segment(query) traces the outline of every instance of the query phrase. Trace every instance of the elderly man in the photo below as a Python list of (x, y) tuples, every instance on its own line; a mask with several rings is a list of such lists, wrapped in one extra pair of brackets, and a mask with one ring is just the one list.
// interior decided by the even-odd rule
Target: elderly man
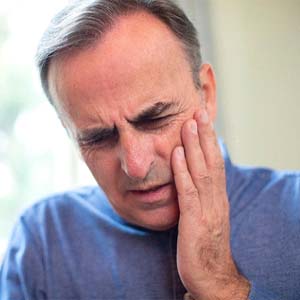
[(149, 300), (190, 299), (259, 300), (300, 299), (300, 220), (299, 216), (300, 174), (287, 174), (265, 169), (241, 168), (232, 164), (223, 145), (218, 143), (213, 125), (216, 114), (216, 90), (214, 74), (210, 65), (202, 63), (196, 31), (183, 12), (169, 0), (84, 0), (74, 2), (55, 17), (43, 37), (38, 52), (38, 63), (44, 90), (69, 134), (78, 146), (85, 161), (100, 187), (89, 187), (48, 197), (24, 212), (15, 228), (1, 271), (0, 284), (1, 299), (44, 299), (55, 300), (82, 299), (134, 299)]

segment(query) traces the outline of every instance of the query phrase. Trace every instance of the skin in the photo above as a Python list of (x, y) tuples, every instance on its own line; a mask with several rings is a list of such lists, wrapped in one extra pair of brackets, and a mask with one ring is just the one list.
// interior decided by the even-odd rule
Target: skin
[(204, 64), (199, 71), (201, 90), (195, 87), (188, 62), (179, 42), (166, 26), (154, 17), (145, 13), (138, 13), (119, 18), (112, 29), (99, 41), (89, 48), (58, 57), (50, 64), (49, 79), (50, 92), (62, 122), (77, 143), (83, 158), (117, 213), (130, 223), (154, 230), (166, 230), (178, 224), (177, 266), (181, 279), (186, 288), (194, 299), (247, 299), (249, 284), (238, 272), (231, 255), (229, 238), (230, 234), (228, 201), (226, 193), (224, 164), (212, 124), (216, 115), (216, 91), (214, 75), (210, 65)]

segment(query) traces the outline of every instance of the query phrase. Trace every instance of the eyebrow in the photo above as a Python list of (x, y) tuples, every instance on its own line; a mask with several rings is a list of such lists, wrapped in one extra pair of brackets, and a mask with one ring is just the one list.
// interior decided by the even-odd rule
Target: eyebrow
[[(137, 116), (130, 120), (127, 119), (128, 123), (135, 124), (141, 123), (146, 120), (150, 120), (159, 116), (163, 113), (172, 109), (173, 108), (178, 106), (178, 103), (174, 101), (170, 102), (157, 102), (145, 109), (140, 112)], [(83, 130), (77, 134), (76, 138), (79, 144), (84, 144), (92, 141), (99, 140), (104, 140), (110, 138), (118, 133), (115, 125), (114, 127), (110, 128), (102, 128), (100, 127), (87, 129)]]
[(127, 121), (131, 123), (140, 123), (146, 120), (152, 119), (157, 117), (161, 115), (163, 113), (170, 110), (174, 107), (177, 107), (179, 103), (175, 102), (156, 102), (156, 103), (149, 107), (145, 109), (135, 117), (132, 119)]
[(104, 140), (113, 136), (117, 133), (117, 131), (116, 127), (112, 127), (114, 128), (98, 128), (86, 129), (77, 135), (77, 141), (82, 144), (87, 143), (91, 141), (98, 140)]

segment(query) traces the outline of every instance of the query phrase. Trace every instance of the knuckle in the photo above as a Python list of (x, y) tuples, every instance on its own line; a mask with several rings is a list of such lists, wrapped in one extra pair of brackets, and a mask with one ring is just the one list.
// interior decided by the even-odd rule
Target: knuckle
[(224, 171), (225, 169), (225, 165), (223, 161), (219, 162), (218, 162), (216, 166), (217, 169), (221, 171)]
[(192, 186), (188, 186), (190, 187), (186, 187), (184, 191), (184, 196), (192, 199), (198, 198), (199, 196), (198, 192), (196, 188)]
[(224, 160), (220, 158), (221, 159), (218, 159), (215, 161), (214, 168), (218, 170), (222, 170), (221, 171), (225, 170), (225, 165)]
[(220, 174), (224, 174), (225, 172), (225, 164), (223, 160), (219, 159), (215, 160), (212, 164), (209, 169), (210, 169), (210, 174), (211, 172), (214, 176), (218, 175), (219, 176)]
[(186, 178), (187, 174), (187, 172), (188, 172), (186, 168), (178, 168), (175, 174), (175, 175), (178, 179), (179, 180), (184, 180)]
[(213, 225), (210, 231), (212, 232), (210, 232), (212, 237), (219, 240), (220, 239), (223, 237), (224, 231), (224, 225), (222, 223), (218, 222), (217, 221), (215, 225), (214, 223), (214, 227)]
[(212, 123), (207, 123), (207, 125), (204, 130), (206, 131), (206, 134), (207, 138), (213, 141), (214, 141), (214, 140), (216, 137), (214, 128)]
[(197, 173), (194, 177), (196, 181), (201, 182), (203, 182), (205, 184), (211, 184), (212, 182), (212, 178), (209, 174)]

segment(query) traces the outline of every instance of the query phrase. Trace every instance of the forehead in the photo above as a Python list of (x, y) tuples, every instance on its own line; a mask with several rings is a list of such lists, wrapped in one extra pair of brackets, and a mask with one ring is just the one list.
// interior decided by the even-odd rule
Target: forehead
[[(122, 113), (130, 118), (129, 114), (134, 110), (141, 109), (152, 101), (161, 101), (175, 93), (180, 93), (180, 86), (191, 84), (192, 78), (190, 68), (181, 45), (175, 35), (158, 19), (149, 14), (141, 12), (119, 18), (111, 29), (97, 42), (90, 48), (58, 58), (51, 63), (49, 75), (50, 91), (58, 105), (73, 118), (80, 113), (80, 118), (107, 115), (109, 110), (111, 115), (119, 113), (122, 108)], [(97, 114), (91, 114), (91, 107), (94, 112), (96, 107)]]

